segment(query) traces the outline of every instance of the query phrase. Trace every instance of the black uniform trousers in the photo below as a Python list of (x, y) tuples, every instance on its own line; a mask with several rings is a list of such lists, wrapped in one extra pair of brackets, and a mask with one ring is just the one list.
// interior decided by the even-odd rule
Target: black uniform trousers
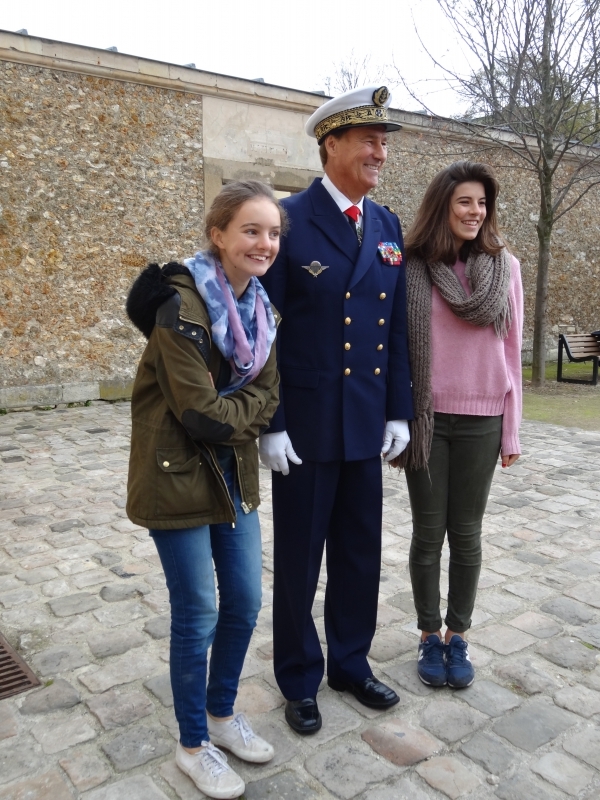
[(324, 658), (312, 615), (312, 606), (318, 582), (324, 548), (326, 544), (327, 582), (324, 613), (327, 644), (327, 674), (332, 678), (359, 682), (372, 675), (367, 658), (376, 626), (381, 553), (382, 489), (382, 460), (379, 456), (369, 459), (353, 461), (305, 462), (299, 466), (291, 464), (288, 476), (272, 472), (274, 531), (274, 670), (279, 687), (287, 700), (296, 700), (316, 696), (324, 671)]

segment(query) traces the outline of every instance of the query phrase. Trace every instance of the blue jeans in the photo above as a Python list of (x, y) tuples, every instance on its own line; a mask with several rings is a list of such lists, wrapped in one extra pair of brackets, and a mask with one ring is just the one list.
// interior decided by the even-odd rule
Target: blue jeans
[[(230, 458), (220, 460), (231, 496), (234, 500), (237, 516), (235, 525), (225, 523), (175, 530), (150, 530), (161, 560), (170, 596), (171, 619), (170, 671), (175, 713), (179, 724), (181, 745), (188, 748), (197, 747), (208, 738), (206, 711), (217, 718), (232, 715), (240, 676), (251, 637), (261, 605), (261, 582), (262, 562), (260, 529), (257, 510), (245, 514), (241, 508), (241, 496), (235, 482), (235, 465), (232, 452)], [(218, 580), (219, 602), (217, 609), (213, 565)], [(212, 646), (207, 686), (207, 650)]]

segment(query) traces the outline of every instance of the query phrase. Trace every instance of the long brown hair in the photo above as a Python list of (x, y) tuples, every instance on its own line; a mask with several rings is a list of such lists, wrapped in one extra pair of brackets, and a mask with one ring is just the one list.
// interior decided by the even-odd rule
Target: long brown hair
[(235, 181), (225, 184), (214, 200), (206, 216), (205, 227), (206, 248), (215, 256), (219, 256), (219, 251), (211, 239), (211, 232), (214, 227), (221, 231), (225, 231), (237, 212), (245, 202), (262, 197), (269, 199), (278, 209), (281, 221), (281, 235), (285, 234), (289, 226), (287, 214), (275, 196), (271, 187), (263, 182), (253, 180)]
[(496, 201), (499, 189), (498, 182), (491, 167), (486, 164), (459, 160), (437, 174), (429, 184), (415, 218), (405, 238), (405, 248), (407, 257), (418, 257), (429, 263), (441, 262), (453, 265), (456, 259), (456, 243), (449, 224), (450, 201), (457, 185), (467, 182), (481, 182), (485, 188), (486, 206), (486, 217), (475, 239), (465, 244), (468, 249), (477, 253), (484, 252), (493, 256), (498, 255), (504, 246), (499, 233), (496, 212)]

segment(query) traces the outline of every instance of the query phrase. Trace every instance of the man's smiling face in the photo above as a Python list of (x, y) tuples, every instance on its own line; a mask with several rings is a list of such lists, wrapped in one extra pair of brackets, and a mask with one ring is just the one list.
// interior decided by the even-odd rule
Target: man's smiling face
[(379, 125), (350, 128), (339, 138), (330, 135), (326, 140), (327, 156), (326, 172), (338, 189), (353, 202), (357, 201), (377, 186), (380, 171), (387, 158), (387, 133), (384, 126)]

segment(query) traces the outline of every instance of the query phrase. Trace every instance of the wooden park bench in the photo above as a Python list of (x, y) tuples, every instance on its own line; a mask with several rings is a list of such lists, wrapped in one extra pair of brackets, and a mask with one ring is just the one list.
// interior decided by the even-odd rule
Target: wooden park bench
[[(587, 334), (559, 334), (557, 381), (597, 386), (598, 378), (598, 367), (600, 355), (600, 330)], [(563, 377), (563, 352), (566, 352), (569, 362), (581, 362), (592, 361), (592, 380), (586, 380)]]

